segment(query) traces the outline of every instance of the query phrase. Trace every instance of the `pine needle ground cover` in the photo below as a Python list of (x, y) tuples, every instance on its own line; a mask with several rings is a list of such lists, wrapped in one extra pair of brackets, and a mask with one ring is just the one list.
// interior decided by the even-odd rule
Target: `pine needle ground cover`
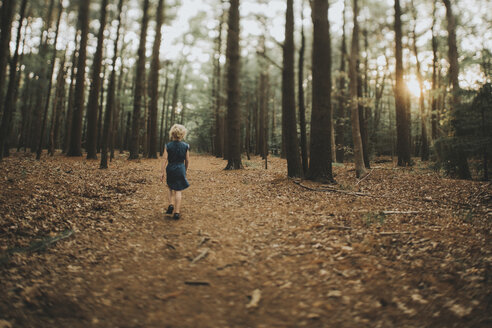
[(0, 327), (385, 327), (489, 327), (492, 323), (491, 275), (492, 189), (490, 183), (445, 179), (421, 165), (410, 168), (396, 168), (392, 162), (377, 164), (363, 180), (357, 180), (350, 164), (334, 166), (335, 186), (285, 178), (286, 162), (272, 157), (266, 171), (259, 157), (246, 161), (243, 170), (224, 171), (225, 162), (214, 157), (193, 155), (188, 175), (191, 187), (185, 191), (181, 220), (174, 221), (164, 215), (167, 205), (167, 192), (160, 180), (160, 160), (127, 161), (127, 153), (113, 161), (108, 170), (99, 170), (99, 161), (57, 156), (39, 162), (29, 155), (17, 153), (4, 160), (0, 169)]

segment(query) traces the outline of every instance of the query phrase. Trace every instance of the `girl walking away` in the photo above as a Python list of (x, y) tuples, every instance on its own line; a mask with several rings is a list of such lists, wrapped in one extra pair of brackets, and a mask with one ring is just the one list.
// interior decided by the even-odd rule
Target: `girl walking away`
[(186, 137), (187, 129), (182, 125), (176, 124), (171, 127), (169, 132), (170, 142), (166, 144), (163, 156), (164, 159), (162, 167), (162, 172), (161, 181), (164, 182), (164, 178), (166, 175), (166, 180), (169, 190), (169, 202), (170, 204), (165, 214), (173, 215), (173, 219), (177, 220), (180, 219), (180, 209), (182, 197), (182, 193), (181, 191), (189, 187), (189, 183), (186, 178), (186, 174), (189, 164), (189, 145), (182, 140)]

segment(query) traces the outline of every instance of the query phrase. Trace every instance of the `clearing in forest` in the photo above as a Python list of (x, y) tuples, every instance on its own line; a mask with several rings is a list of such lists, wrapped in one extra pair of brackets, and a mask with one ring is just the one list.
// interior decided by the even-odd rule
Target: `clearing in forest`
[(184, 192), (181, 221), (173, 221), (163, 214), (168, 205), (165, 186), (160, 182), (160, 160), (127, 161), (127, 153), (113, 161), (108, 170), (100, 170), (98, 161), (57, 156), (36, 162), (30, 155), (17, 153), (4, 160), (0, 169), (0, 327), (381, 327), (488, 327), (492, 326), (491, 242), (491, 183), (444, 179), (420, 164), (412, 168), (395, 168), (391, 162), (376, 164), (365, 179), (356, 181), (352, 165), (336, 165), (334, 171), (338, 185), (323, 185), (286, 178), (285, 160), (272, 158), (266, 171), (259, 157), (244, 161), (245, 170), (224, 171), (225, 162), (217, 158), (192, 154), (188, 177), (192, 186)]

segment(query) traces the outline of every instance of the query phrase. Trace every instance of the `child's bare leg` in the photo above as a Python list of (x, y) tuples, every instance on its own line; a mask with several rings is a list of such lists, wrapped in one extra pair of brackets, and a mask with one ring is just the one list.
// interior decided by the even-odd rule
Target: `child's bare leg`
[(176, 200), (174, 213), (180, 213), (180, 209), (182, 197), (182, 192), (180, 191), (175, 191), (175, 200)]
[(174, 199), (175, 193), (173, 190), (169, 189), (169, 203), (170, 205), (174, 205), (175, 203)]

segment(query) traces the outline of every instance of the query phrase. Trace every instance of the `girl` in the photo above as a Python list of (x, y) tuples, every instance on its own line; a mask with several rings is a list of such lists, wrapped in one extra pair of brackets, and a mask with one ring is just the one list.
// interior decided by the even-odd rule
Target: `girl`
[(183, 125), (175, 124), (170, 128), (169, 137), (171, 142), (167, 143), (164, 150), (161, 181), (164, 182), (164, 176), (166, 175), (166, 180), (169, 190), (169, 202), (170, 204), (165, 214), (174, 214), (172, 218), (176, 220), (180, 219), (180, 209), (182, 197), (181, 191), (189, 187), (189, 183), (186, 178), (186, 174), (189, 164), (189, 145), (181, 140), (185, 138), (187, 131)]

